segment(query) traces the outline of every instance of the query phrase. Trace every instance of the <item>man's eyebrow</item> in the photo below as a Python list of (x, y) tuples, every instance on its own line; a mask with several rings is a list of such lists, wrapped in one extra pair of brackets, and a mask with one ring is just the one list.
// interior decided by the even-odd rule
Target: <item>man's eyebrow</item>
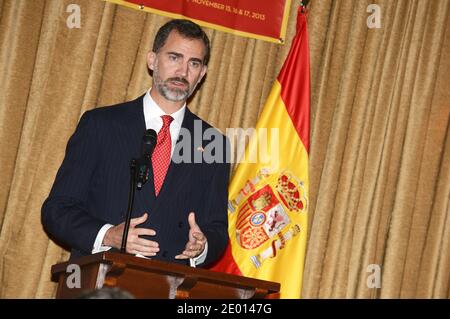
[(199, 63), (202, 64), (203, 64), (203, 60), (202, 60), (198, 58), (191, 58), (190, 61), (194, 61)]
[(166, 53), (169, 55), (174, 55), (178, 57), (183, 57), (183, 54), (177, 52), (173, 52), (171, 51)]
[[(168, 55), (176, 55), (174, 56), (181, 58), (179, 57), (184, 57), (184, 55), (180, 53), (171, 51), (167, 52)], [(192, 57), (194, 58), (190, 58), (190, 61), (200, 62), (198, 63), (203, 64), (203, 60), (198, 58)]]

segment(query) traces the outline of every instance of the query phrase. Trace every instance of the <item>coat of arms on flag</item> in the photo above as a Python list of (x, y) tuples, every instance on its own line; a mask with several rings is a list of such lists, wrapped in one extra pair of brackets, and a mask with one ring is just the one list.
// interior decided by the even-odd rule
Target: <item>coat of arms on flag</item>
[(255, 179), (247, 182), (245, 187), (241, 190), (239, 199), (229, 200), (229, 207), (231, 212), (237, 211), (237, 217), (235, 233), (237, 243), (243, 248), (249, 250), (257, 249), (259, 253), (251, 256), (251, 260), (255, 268), (259, 268), (266, 258), (275, 258), (278, 251), (282, 249), (289, 244), (289, 240), (300, 233), (301, 228), (299, 224), (295, 222), (295, 214), (306, 213), (307, 205), (307, 196), (302, 181), (298, 180), (290, 171), (284, 171), (278, 175), (275, 185), (271, 185), (268, 181), (270, 176), (267, 169), (262, 169)]

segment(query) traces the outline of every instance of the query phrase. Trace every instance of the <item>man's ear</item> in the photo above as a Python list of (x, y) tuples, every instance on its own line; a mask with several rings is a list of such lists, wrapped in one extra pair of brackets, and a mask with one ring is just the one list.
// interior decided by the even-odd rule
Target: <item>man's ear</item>
[(149, 51), (147, 55), (147, 64), (149, 69), (153, 71), (154, 70), (154, 66), (156, 59), (156, 53), (152, 52), (154, 51)]

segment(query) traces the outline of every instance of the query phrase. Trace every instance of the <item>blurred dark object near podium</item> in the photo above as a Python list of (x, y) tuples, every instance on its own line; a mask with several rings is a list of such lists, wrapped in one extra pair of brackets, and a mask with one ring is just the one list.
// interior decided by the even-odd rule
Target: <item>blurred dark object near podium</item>
[(79, 299), (136, 299), (130, 293), (124, 290), (117, 287), (103, 287), (99, 289), (89, 290), (88, 290), (82, 293), (78, 298)]

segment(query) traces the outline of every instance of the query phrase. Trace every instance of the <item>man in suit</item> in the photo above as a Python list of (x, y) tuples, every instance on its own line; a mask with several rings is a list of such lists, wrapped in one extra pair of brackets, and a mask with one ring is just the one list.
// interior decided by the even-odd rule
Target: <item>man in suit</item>
[[(84, 113), (75, 132), (68, 143), (64, 160), (58, 172), (52, 189), (42, 208), (42, 222), (49, 235), (71, 247), (71, 258), (112, 249), (120, 249), (128, 200), (130, 177), (129, 165), (131, 159), (140, 157), (142, 138), (146, 129), (154, 129), (158, 134), (148, 181), (141, 190), (136, 192), (131, 222), (127, 239), (127, 252), (140, 256), (185, 264), (207, 266), (219, 258), (227, 245), (227, 187), (229, 175), (229, 164), (226, 158), (226, 138), (191, 112), (186, 106), (186, 102), (206, 73), (210, 52), (209, 39), (199, 26), (187, 20), (172, 20), (160, 28), (155, 38), (152, 50), (147, 57), (148, 68), (153, 72), (151, 88), (142, 96), (135, 100), (112, 106), (99, 108)], [(204, 154), (206, 149), (215, 149), (212, 153)], [(204, 157), (214, 153), (214, 160)]]

